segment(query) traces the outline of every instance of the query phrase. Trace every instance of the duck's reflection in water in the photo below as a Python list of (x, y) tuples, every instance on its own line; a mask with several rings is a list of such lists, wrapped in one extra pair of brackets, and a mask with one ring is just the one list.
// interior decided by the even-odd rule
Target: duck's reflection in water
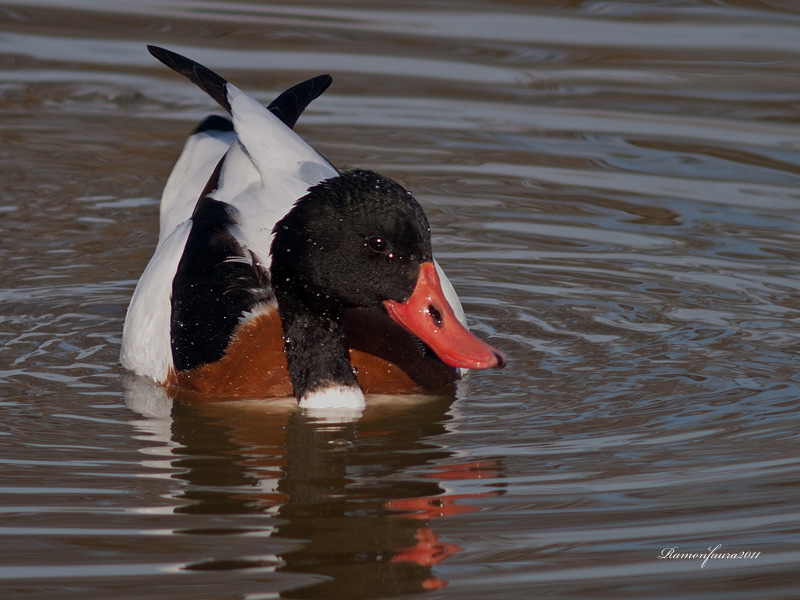
[[(196, 396), (154, 399), (155, 386), (143, 393), (140, 382), (129, 387), (129, 406), (146, 415), (160, 402), (162, 411), (168, 411), (169, 440), (161, 440), (171, 447), (173, 477), (181, 482), (177, 512), (213, 515), (265, 513), (278, 518), (270, 536), (288, 550), (275, 552), (279, 559), (277, 571), (318, 575), (317, 583), (282, 592), (286, 598), (380, 598), (440, 588), (448, 583), (433, 574), (432, 567), (462, 549), (439, 538), (435, 532), (436, 518), (477, 509), (480, 503), (460, 501), (498, 492), (456, 493), (447, 490), (458, 480), (497, 476), (498, 464), (456, 463), (442, 440), (452, 418), (450, 411), (455, 395), (419, 398), (399, 397), (378, 399), (356, 420), (329, 420), (302, 413), (292, 402), (204, 402)], [(252, 568), (246, 561), (224, 559), (186, 567), (201, 570)]]

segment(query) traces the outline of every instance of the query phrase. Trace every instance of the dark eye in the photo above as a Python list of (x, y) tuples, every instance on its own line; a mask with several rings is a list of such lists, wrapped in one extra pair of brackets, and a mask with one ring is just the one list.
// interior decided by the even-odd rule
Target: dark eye
[(377, 253), (384, 254), (389, 251), (389, 246), (387, 241), (382, 238), (378, 236), (372, 236), (367, 238), (367, 244), (371, 250)]

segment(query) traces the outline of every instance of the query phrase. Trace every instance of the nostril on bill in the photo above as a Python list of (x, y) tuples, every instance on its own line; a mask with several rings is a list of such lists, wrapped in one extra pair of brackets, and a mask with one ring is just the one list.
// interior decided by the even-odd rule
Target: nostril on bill
[(429, 314), (437, 327), (442, 327), (443, 323), (443, 319), (440, 312), (434, 305), (430, 304), (427, 308)]

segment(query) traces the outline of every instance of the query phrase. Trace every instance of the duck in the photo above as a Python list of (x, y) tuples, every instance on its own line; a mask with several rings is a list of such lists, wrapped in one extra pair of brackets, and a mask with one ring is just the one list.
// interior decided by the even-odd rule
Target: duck
[(164, 186), (159, 212), (159, 236), (154, 253), (136, 286), (124, 322), (120, 360), (123, 367), (163, 386), (224, 398), (273, 398), (294, 396), (301, 408), (363, 408), (368, 394), (426, 394), (452, 386), (468, 370), (504, 367), (506, 355), (470, 332), (457, 293), (432, 254), (430, 225), (422, 207), (410, 192), (393, 180), (368, 169), (339, 170), (293, 130), (304, 109), (331, 85), (331, 75), (320, 75), (291, 87), (266, 106), (205, 66), (167, 49), (147, 46), (154, 57), (201, 88), (225, 110), (228, 116), (210, 115), (190, 135)]

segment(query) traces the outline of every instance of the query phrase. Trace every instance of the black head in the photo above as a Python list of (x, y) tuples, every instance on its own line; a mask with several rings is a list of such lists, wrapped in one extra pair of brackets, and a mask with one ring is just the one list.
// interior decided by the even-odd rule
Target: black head
[(375, 306), (386, 300), (404, 301), (412, 294), (422, 263), (432, 260), (429, 224), (423, 210), (410, 193), (397, 183), (371, 171), (353, 170), (314, 186), (274, 228), (275, 236), (272, 246), (272, 280), (279, 298), (287, 292), (311, 308), (334, 309), (356, 306)]

